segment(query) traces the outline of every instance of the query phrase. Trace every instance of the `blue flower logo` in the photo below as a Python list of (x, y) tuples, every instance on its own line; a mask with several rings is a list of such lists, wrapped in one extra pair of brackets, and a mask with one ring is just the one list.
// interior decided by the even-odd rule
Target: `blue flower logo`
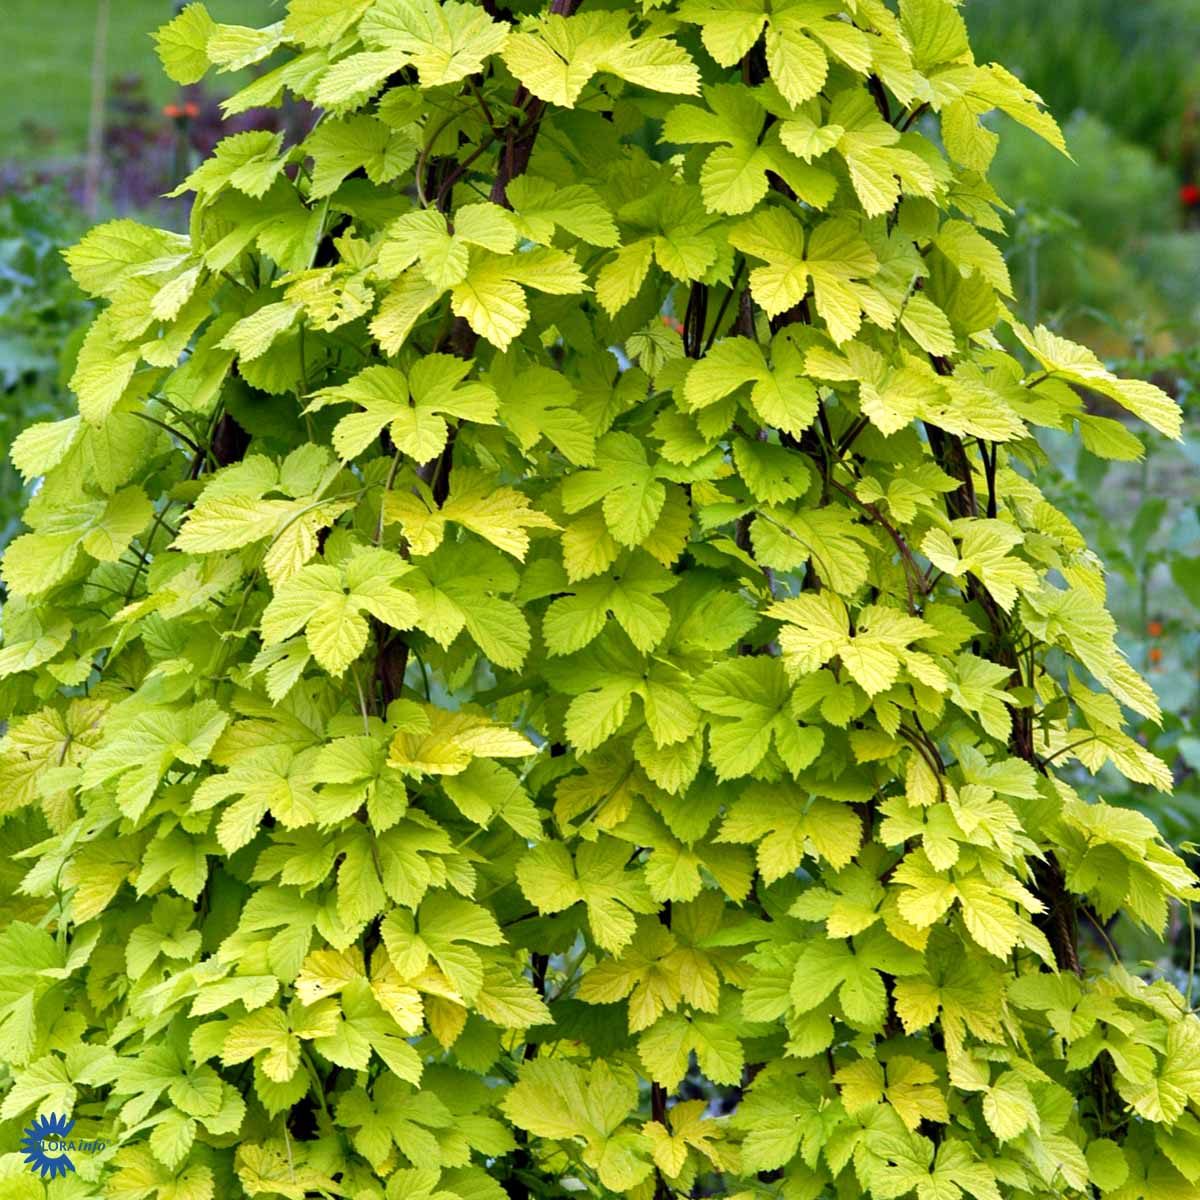
[(32, 1171), (39, 1173), (43, 1179), (48, 1177), (52, 1179), (76, 1170), (73, 1162), (65, 1152), (59, 1153), (52, 1151), (48, 1154), (44, 1147), (43, 1142), (65, 1143), (75, 1123), (71, 1118), (52, 1113), (47, 1116), (39, 1116), (26, 1128), (20, 1144), (27, 1163)]

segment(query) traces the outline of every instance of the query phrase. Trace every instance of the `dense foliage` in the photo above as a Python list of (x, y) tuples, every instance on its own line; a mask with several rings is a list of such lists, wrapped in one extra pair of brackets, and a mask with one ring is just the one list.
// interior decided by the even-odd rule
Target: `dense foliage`
[[(106, 302), (77, 357), (77, 416), (32, 426), (12, 446), (14, 464), (40, 486), (6, 555), (0, 772), (7, 928), (0, 935), (0, 1055), (12, 1076), (0, 1119), (69, 1110), (114, 1143), (45, 1194), (147, 1200), (256, 1196), (463, 1200), (566, 1194), (952, 1200), (1103, 1192), (1120, 1200), (1194, 1196), (1200, 1175), (1200, 1025), (1172, 986), (1081, 964), (1077, 928), (1118, 914), (1156, 931), (1195, 881), (1142, 814), (1081, 798), (1066, 773), (1106, 769), (1165, 790), (1171, 773), (1126, 730), (1126, 712), (1157, 720), (1156, 695), (1116, 647), (1098, 558), (1038, 487), (1040, 428), (1123, 462), (1142, 454), (1118, 408), (1176, 437), (1177, 406), (1151, 383), (1119, 379), (1085, 348), (1018, 320), (996, 234), (1007, 210), (985, 179), (998, 139), (980, 116), (997, 109), (1063, 148), (1039, 98), (1002, 67), (974, 63), (959, 10), (947, 0), (725, 0), (536, 6), (401, 0), (296, 0), (264, 31), (216, 24), (193, 3), (158, 35), (163, 64), (178, 83), (271, 60), (230, 111), (300, 96), (326, 114), (301, 146), (264, 131), (228, 137), (182, 186), (197, 197), (187, 236), (117, 220), (93, 230), (68, 256), (79, 286)], [(37, 1196), (43, 1186), (12, 1162), (0, 1198)]]

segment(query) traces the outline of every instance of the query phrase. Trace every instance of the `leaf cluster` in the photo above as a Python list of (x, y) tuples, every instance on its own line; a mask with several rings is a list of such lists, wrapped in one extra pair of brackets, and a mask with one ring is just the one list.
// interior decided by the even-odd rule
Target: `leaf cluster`
[(1098, 558), (1038, 487), (1039, 430), (1057, 430), (1116, 460), (1142, 452), (1127, 423), (1092, 413), (1085, 390), (1174, 437), (1179, 411), (1156, 386), (1115, 376), (1087, 349), (1016, 319), (998, 233), (1008, 210), (987, 182), (995, 109), (1065, 148), (1040, 99), (1003, 67), (975, 63), (960, 10), (948, 0), (714, 0), (486, 5), (434, 0), (294, 0), (265, 30), (218, 24), (192, 3), (157, 35), (164, 67), (179, 83), (262, 64), (228, 112), (301, 96), (323, 112), (301, 144), (262, 132), (231, 136), (180, 186), (195, 197), (187, 235), (118, 220), (92, 230), (67, 256), (76, 281), (104, 304), (77, 356), (77, 415), (31, 426), (12, 445), (13, 463), (39, 486), (2, 564), (8, 596), (0, 661), (0, 832), (10, 853), (0, 943), (0, 1058), (10, 1080), (0, 1119), (87, 1107), (113, 1129), (112, 1147), (79, 1167), (112, 1200), (338, 1196), (364, 1200), (497, 1200), (534, 1194), (984, 1200), (1100, 1192), (1120, 1200), (1193, 1195), (1200, 1174), (1200, 1024), (1174, 988), (1081, 958), (1077, 926), (1122, 912), (1153, 931), (1197, 892), (1194, 877), (1140, 814), (1078, 796), (1062, 773), (1068, 763), (1166, 789), (1170, 773), (1126, 728), (1127, 712), (1157, 720), (1156, 696), (1118, 650)]

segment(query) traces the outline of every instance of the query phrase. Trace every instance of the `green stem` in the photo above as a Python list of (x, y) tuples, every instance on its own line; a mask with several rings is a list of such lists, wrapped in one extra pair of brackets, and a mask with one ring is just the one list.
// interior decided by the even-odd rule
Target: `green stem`
[(332, 1123), (325, 1096), (324, 1087), (311, 1056), (302, 1043), (300, 1048), (301, 1060), (310, 1079), (311, 1085), (323, 1115), (328, 1123)]

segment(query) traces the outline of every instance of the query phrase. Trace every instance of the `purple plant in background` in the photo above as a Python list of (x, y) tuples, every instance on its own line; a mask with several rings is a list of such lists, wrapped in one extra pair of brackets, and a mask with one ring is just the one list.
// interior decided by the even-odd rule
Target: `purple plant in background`
[[(251, 130), (283, 131), (286, 146), (301, 141), (312, 128), (316, 113), (308, 103), (289, 103), (280, 108), (254, 108), (227, 118), (221, 111), (222, 97), (197, 84), (181, 88), (177, 100), (160, 108), (150, 99), (143, 76), (132, 73), (113, 79), (108, 86), (100, 184), (106, 207), (116, 214), (138, 213), (156, 222), (178, 227), (186, 221), (191, 197), (167, 198), (165, 193), (196, 164), (208, 157), (220, 139)], [(0, 195), (26, 192), (48, 184), (59, 184), (79, 205), (83, 203), (85, 167), (83, 156), (52, 157), (58, 131), (30, 122), (23, 129), (29, 142), (40, 149), (35, 162), (0, 160)]]

